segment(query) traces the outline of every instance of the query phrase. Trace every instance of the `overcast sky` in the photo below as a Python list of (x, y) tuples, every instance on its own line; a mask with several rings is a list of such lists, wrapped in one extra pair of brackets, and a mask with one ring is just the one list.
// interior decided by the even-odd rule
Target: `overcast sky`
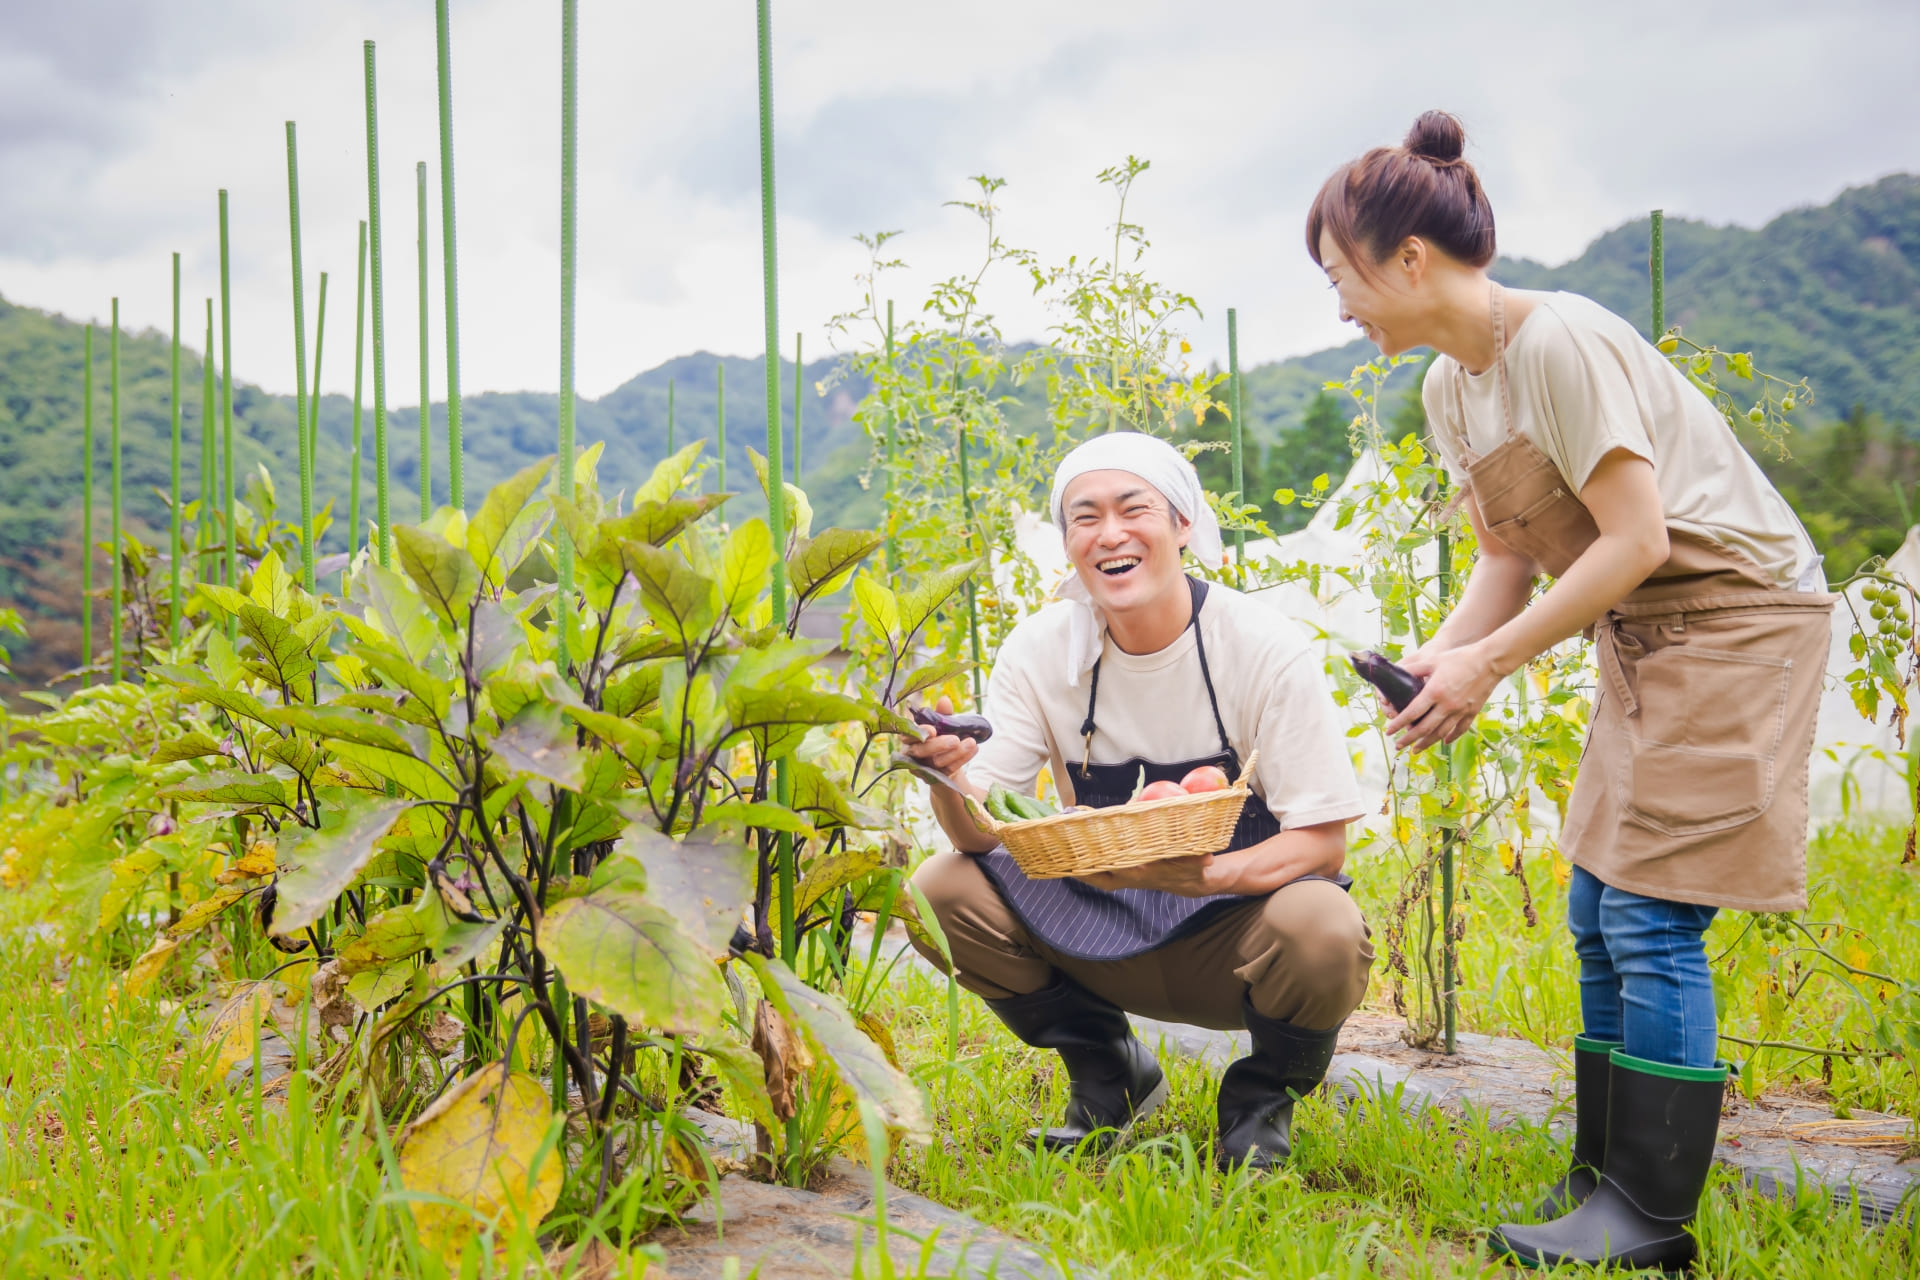
[[(1339, 5), (1288, 0), (970, 0), (774, 0), (782, 342), (804, 331), (809, 357), (828, 350), (827, 319), (857, 302), (858, 232), (894, 228), (911, 267), (888, 287), (903, 309), (918, 307), (928, 281), (974, 267), (977, 226), (943, 201), (966, 197), (968, 174), (1003, 176), (1003, 238), (1050, 261), (1104, 251), (1114, 211), (1093, 175), (1131, 153), (1152, 160), (1128, 213), (1149, 229), (1156, 278), (1194, 295), (1207, 314), (1188, 329), (1200, 358), (1224, 357), (1226, 306), (1239, 308), (1243, 362), (1316, 350), (1351, 338), (1300, 242), (1305, 206), (1330, 168), (1370, 145), (1395, 142), (1422, 108), (1459, 112), (1496, 209), (1502, 251), (1552, 262), (1574, 256), (1593, 236), (1656, 205), (1674, 215), (1750, 225), (1896, 171), (1920, 171), (1920, 5), (1911, 0), (1752, 1), (1726, 6), (1497, 0)], [(319, 270), (330, 271), (328, 390), (350, 385), (355, 234), (367, 204), (361, 40), (377, 40), (390, 403), (418, 400), (414, 162), (430, 162), (433, 395), (442, 395), (438, 162), (432, 0), (0, 0), (0, 293), (11, 301), (104, 320), (114, 293), (130, 326), (167, 326), (170, 250), (182, 251), (189, 343), (200, 347), (204, 297), (217, 290), (216, 189), (231, 190), (236, 375), (282, 391), (294, 384), (284, 121), (298, 121), (309, 311)], [(696, 349), (755, 355), (762, 347), (754, 22), (749, 0), (674, 5), (581, 0), (579, 389), (598, 396), (648, 366)], [(463, 385), (469, 392), (558, 386), (559, 6), (556, 0), (452, 0)], [(1012, 271), (987, 284), (1010, 337), (1042, 336), (1049, 318)]]

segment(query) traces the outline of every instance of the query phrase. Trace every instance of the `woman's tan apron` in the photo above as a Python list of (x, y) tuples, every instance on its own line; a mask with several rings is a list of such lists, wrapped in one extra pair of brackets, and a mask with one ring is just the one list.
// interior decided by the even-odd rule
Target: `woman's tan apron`
[[(1603, 882), (1644, 896), (1749, 911), (1804, 910), (1808, 771), (1836, 596), (1777, 588), (1748, 557), (1669, 526), (1670, 558), (1593, 626), (1600, 678), (1592, 721), (1561, 834), (1562, 853)], [(1497, 375), (1506, 428), (1504, 441), (1482, 457), (1461, 442), (1472, 491), (1489, 532), (1557, 578), (1600, 536), (1596, 523), (1554, 463), (1514, 426), (1506, 369), (1503, 291), (1492, 286)]]

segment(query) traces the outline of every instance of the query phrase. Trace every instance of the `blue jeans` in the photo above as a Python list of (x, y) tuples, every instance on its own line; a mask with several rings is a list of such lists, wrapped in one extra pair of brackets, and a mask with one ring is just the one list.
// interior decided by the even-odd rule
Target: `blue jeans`
[(1649, 1061), (1698, 1068), (1711, 1068), (1717, 1060), (1716, 1004), (1702, 936), (1716, 914), (1715, 908), (1650, 898), (1612, 887), (1576, 865), (1569, 888), (1568, 920), (1580, 961), (1580, 996), (1586, 1037), (1624, 1044), (1626, 1054)]

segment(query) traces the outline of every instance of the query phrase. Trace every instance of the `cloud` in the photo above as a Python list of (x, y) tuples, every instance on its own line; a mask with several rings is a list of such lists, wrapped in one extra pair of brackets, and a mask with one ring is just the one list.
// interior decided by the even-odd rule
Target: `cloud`
[[(887, 289), (910, 312), (931, 282), (978, 264), (980, 227), (942, 202), (965, 196), (970, 173), (1004, 176), (1002, 235), (1049, 261), (1104, 251), (1115, 209), (1094, 173), (1132, 153), (1154, 161), (1128, 208), (1154, 239), (1148, 269), (1199, 299), (1207, 316), (1190, 327), (1201, 358), (1224, 356), (1224, 308), (1239, 308), (1243, 359), (1268, 359), (1348, 339), (1299, 240), (1302, 212), (1327, 171), (1368, 146), (1396, 141), (1419, 109), (1442, 104), (1465, 116), (1508, 251), (1555, 262), (1645, 208), (1747, 225), (1897, 169), (1920, 169), (1920, 135), (1908, 127), (1920, 8), (1902, 0), (1747, 4), (1730, 20), (1634, 0), (1606, 8), (1496, 0), (1456, 9), (1394, 0), (1357, 13), (1309, 3), (978, 0), (964, 8), (880, 0), (776, 0), (774, 11), (782, 345), (798, 330), (824, 351), (826, 319), (856, 302), (857, 232), (898, 228), (909, 267)], [(297, 7), (230, 0), (93, 0), (55, 5), (3, 0), (8, 39), (0, 55), (0, 291), (14, 301), (99, 317), (115, 294), (136, 326), (166, 321), (169, 250), (182, 251), (191, 311), (217, 282), (214, 191), (232, 192), (236, 372), (280, 390), (293, 384), (284, 120), (299, 121), (306, 265), (331, 272), (328, 380), (350, 378), (355, 225), (367, 213), (361, 39), (378, 40), (389, 399), (397, 410), (418, 388), (414, 162), (429, 162), (430, 386), (442, 395), (440, 219), (432, 7), (351, 0)], [(581, 6), (579, 387), (599, 395), (643, 368), (695, 348), (756, 353), (762, 342), (754, 17), (748, 5), (637, 6)], [(511, 0), (461, 0), (453, 6), (463, 384), (470, 389), (552, 388), (558, 383), (558, 9)], [(990, 301), (1012, 337), (1040, 335), (1051, 319), (1016, 271), (989, 280)]]

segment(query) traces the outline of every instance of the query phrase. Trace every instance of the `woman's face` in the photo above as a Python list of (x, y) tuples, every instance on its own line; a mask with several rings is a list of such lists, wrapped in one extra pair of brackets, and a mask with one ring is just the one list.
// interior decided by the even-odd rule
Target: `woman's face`
[(1384, 355), (1395, 355), (1427, 343), (1417, 332), (1421, 255), (1412, 241), (1384, 262), (1372, 265), (1365, 273), (1346, 258), (1330, 234), (1323, 231), (1321, 242), (1321, 263), (1337, 295), (1341, 320), (1355, 322)]

